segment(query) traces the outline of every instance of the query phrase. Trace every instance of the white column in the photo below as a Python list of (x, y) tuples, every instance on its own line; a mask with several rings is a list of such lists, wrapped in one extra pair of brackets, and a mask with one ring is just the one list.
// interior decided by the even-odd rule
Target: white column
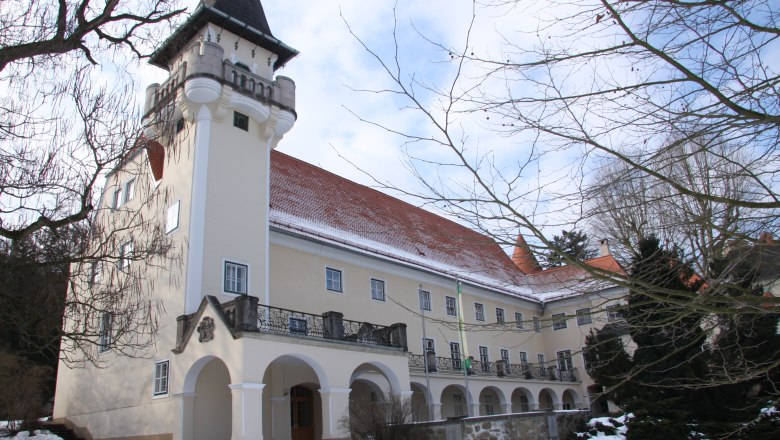
[(431, 421), (442, 420), (443, 420), (442, 413), (442, 404), (440, 403), (436, 403), (436, 402), (432, 404), (433, 410), (433, 414), (429, 416), (431, 416)]
[(322, 421), (323, 433), (322, 440), (349, 438), (349, 434), (339, 427), (339, 419), (345, 416), (349, 417), (349, 398), (350, 388), (330, 388), (319, 390), (322, 402)]
[(206, 105), (201, 105), (196, 116), (196, 124), (194, 152), (194, 162), (192, 180), (192, 191), (190, 203), (187, 270), (186, 278), (185, 303), (185, 314), (194, 313), (200, 304), (202, 296), (202, 276), (204, 252), (203, 246), (204, 240), (208, 165), (212, 118), (211, 112)]
[(480, 404), (478, 400), (477, 401), (473, 401), (471, 405), (470, 406), (469, 416), (473, 417), (475, 416), (479, 416), (480, 414)]
[(178, 420), (176, 421), (173, 440), (185, 440), (193, 438), (194, 404), (195, 393), (181, 393), (179, 394), (175, 394), (171, 397), (178, 399)]
[(270, 398), (272, 407), (271, 418), (273, 438), (278, 439), (291, 438), (291, 428), (290, 421), (291, 417), (290, 410), (290, 403), (289, 396), (275, 396)]
[(512, 403), (510, 402), (506, 402), (508, 403), (501, 403), (500, 406), (502, 415), (503, 414), (508, 414), (512, 413)]
[(253, 383), (229, 384), (232, 395), (232, 440), (263, 440), (263, 422), (262, 397), (265, 384)]

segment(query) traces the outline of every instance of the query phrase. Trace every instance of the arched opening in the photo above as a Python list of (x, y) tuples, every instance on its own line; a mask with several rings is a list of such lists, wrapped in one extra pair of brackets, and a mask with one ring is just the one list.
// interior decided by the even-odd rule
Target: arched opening
[(578, 399), (576, 393), (572, 390), (568, 389), (562, 394), (561, 403), (561, 409), (566, 410), (573, 410), (577, 408)]
[(499, 414), (502, 413), (501, 408), (501, 399), (497, 390), (491, 387), (487, 387), (480, 392), (479, 399), (479, 409), (480, 415), (486, 416)]
[(429, 394), (423, 385), (412, 382), (411, 387), (412, 393), (411, 398), (412, 420), (414, 422), (431, 421), (432, 417), (430, 413)]
[(468, 416), (469, 412), (468, 405), (468, 401), (466, 391), (462, 386), (456, 385), (449, 385), (442, 391), (441, 398), (441, 410), (443, 418), (458, 417)]
[(232, 437), (232, 398), (229, 386), (231, 382), (229, 371), (224, 363), (217, 358), (213, 358), (204, 365), (197, 376), (197, 380), (195, 384), (195, 395), (193, 405), (193, 421), (197, 421), (197, 429), (193, 429), (193, 440), (228, 439)]
[(555, 410), (555, 405), (557, 401), (556, 397), (553, 391), (545, 388), (546, 389), (541, 390), (539, 394), (539, 410)]
[(590, 408), (591, 412), (594, 417), (600, 416), (604, 416), (609, 414), (609, 408), (607, 399), (603, 396), (603, 387), (599, 385), (595, 384), (593, 385), (589, 385), (587, 389), (590, 399)]
[(527, 412), (531, 411), (531, 406), (533, 397), (529, 390), (522, 388), (518, 388), (513, 391), (511, 398), (512, 406), (512, 412), (515, 413), (523, 412)]
[(296, 385), (290, 388), (290, 427), (292, 440), (313, 440), (317, 438), (316, 433), (316, 422), (317, 418), (316, 414), (317, 402), (314, 391), (308, 387), (303, 385)]

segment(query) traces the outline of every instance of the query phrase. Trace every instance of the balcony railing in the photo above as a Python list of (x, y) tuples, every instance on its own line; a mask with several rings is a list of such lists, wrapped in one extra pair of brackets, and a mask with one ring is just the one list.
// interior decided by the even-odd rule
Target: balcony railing
[[(352, 344), (386, 347), (407, 350), (406, 333), (406, 324), (398, 323), (386, 326), (365, 322), (343, 319), (343, 314), (331, 311), (319, 315), (258, 304), (258, 298), (244, 295), (222, 304), (213, 296), (206, 297), (208, 301), (220, 311), (222, 320), (228, 325), (235, 336), (245, 332), (252, 333), (270, 333), (299, 338), (326, 340)], [(199, 324), (195, 322), (197, 314), (178, 316), (177, 345), (176, 350), (181, 351), (192, 333)]]
[[(474, 359), (469, 374), (476, 376), (491, 376), (533, 380), (548, 380), (577, 382), (577, 368), (562, 370), (553, 365), (527, 363), (523, 364), (508, 364), (503, 361), (491, 362), (483, 362)], [(463, 374), (464, 361), (459, 359), (436, 357), (429, 356), (428, 373)], [(425, 360), (423, 355), (409, 354), (409, 366), (411, 372), (425, 372)]]

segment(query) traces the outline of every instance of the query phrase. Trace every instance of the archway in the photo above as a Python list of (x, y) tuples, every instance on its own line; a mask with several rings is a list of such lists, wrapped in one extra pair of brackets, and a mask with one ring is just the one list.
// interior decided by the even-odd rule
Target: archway
[(263, 391), (263, 438), (285, 438), (297, 440), (316, 440), (322, 437), (323, 428), (322, 417), (323, 409), (321, 396), (319, 390), (329, 382), (321, 366), (311, 358), (297, 354), (289, 354), (280, 356), (270, 363), (263, 376), (263, 382), (266, 386)]
[[(193, 405), (193, 421), (197, 421), (197, 429), (193, 429), (193, 440), (229, 439), (232, 435), (232, 398), (229, 386), (231, 382), (229, 371), (225, 364), (218, 358), (212, 358), (201, 367), (199, 372), (192, 371), (198, 375), (194, 388), (195, 395)], [(192, 367), (193, 371), (201, 365), (196, 364)]]
[(469, 414), (468, 402), (469, 402), (467, 391), (461, 385), (450, 385), (443, 389), (440, 400), (442, 416), (445, 419), (452, 417), (457, 417), (468, 416)]
[(556, 409), (557, 397), (553, 390), (546, 388), (540, 391), (539, 396), (539, 410), (552, 410)]
[(516, 388), (513, 392), (511, 397), (512, 407), (512, 412), (515, 413), (523, 412), (527, 412), (531, 411), (533, 402), (533, 396), (530, 391), (524, 388)]
[(603, 387), (594, 383), (593, 385), (588, 386), (587, 390), (590, 398), (590, 408), (591, 412), (594, 417), (608, 415), (609, 411), (609, 407), (607, 399), (603, 396)]
[(501, 406), (502, 401), (500, 391), (492, 387), (486, 387), (480, 392), (479, 399), (479, 415), (488, 416), (502, 413)]
[(430, 407), (429, 402), (430, 397), (427, 389), (423, 385), (416, 383), (411, 383), (411, 391), (412, 389), (411, 401), (412, 421), (415, 422), (431, 421), (432, 417), (430, 413)]
[(566, 410), (572, 410), (576, 409), (579, 400), (577, 395), (575, 391), (570, 389), (566, 389), (562, 395), (561, 400), (561, 409)]
[(290, 388), (290, 420), (291, 440), (315, 440), (317, 436), (315, 431), (316, 427), (317, 413), (315, 409), (318, 405), (314, 390), (307, 386), (303, 385), (296, 385)]

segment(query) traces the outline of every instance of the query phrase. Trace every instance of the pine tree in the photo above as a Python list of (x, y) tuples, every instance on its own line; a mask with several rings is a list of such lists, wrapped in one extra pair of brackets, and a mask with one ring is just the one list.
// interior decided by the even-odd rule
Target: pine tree
[(582, 231), (573, 230), (571, 231), (562, 230), (562, 234), (553, 236), (552, 247), (543, 256), (543, 261), (542, 265), (546, 268), (557, 267), (565, 264), (565, 257), (569, 257), (581, 261), (593, 258), (597, 255), (597, 252), (589, 246), (587, 234)]

